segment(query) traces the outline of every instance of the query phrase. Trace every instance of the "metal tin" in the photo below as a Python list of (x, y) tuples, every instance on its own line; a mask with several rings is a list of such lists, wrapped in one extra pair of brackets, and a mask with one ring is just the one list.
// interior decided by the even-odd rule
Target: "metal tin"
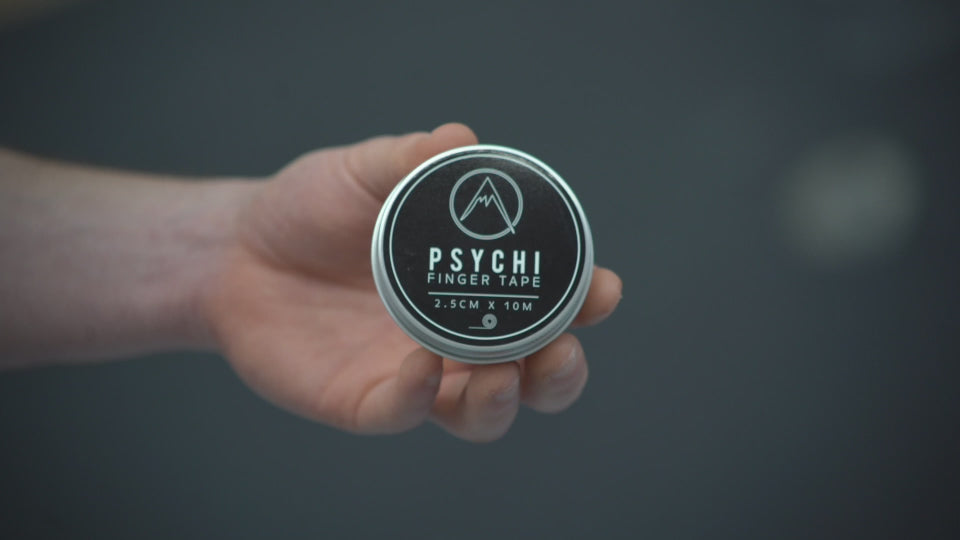
[(569, 326), (583, 304), (593, 273), (593, 243), (588, 223), (577, 198), (564, 180), (544, 163), (519, 150), (493, 145), (474, 145), (443, 152), (420, 165), (397, 185), (381, 208), (373, 234), (371, 260), (376, 287), (389, 314), (410, 337), (429, 350), (458, 361), (481, 364), (511, 361), (527, 356), (551, 342)]

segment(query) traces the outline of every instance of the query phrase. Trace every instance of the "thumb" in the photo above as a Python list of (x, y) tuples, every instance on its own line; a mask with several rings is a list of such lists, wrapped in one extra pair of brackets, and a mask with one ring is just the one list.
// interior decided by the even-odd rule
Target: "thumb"
[(429, 133), (416, 133), (400, 136), (386, 136), (378, 137), (350, 146), (343, 152), (344, 166), (349, 175), (378, 201), (383, 201), (400, 180), (422, 162), (437, 154), (457, 147), (477, 144), (477, 137), (471, 129), (463, 124), (449, 123), (440, 126)]
[(418, 348), (404, 359), (397, 374), (373, 387), (360, 401), (356, 415), (356, 426), (360, 432), (374, 434), (398, 433), (414, 428), (426, 419), (437, 395), (443, 371), (443, 362), (441, 357), (423, 348)]

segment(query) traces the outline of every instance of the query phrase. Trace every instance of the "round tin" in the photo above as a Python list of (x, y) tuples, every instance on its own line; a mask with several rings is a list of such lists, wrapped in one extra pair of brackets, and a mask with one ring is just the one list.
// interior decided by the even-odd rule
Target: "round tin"
[(561, 177), (544, 163), (519, 150), (493, 145), (474, 145), (443, 152), (420, 165), (396, 186), (382, 207), (374, 229), (371, 256), (375, 284), (389, 314), (410, 337), (429, 350), (458, 361), (483, 364), (517, 360), (540, 349), (567, 329), (583, 304), (593, 273), (593, 244), (589, 226), (577, 198)]

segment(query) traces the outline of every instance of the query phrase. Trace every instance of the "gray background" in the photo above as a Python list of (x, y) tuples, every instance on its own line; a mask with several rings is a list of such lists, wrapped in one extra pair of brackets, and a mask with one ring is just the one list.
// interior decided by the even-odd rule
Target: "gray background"
[(188, 174), (268, 174), (307, 149), (458, 121), (469, 123), (484, 142), (516, 146), (552, 164), (577, 191), (595, 230), (598, 262), (619, 270), (627, 285), (617, 316), (600, 327), (578, 332), (591, 360), (592, 378), (580, 403), (562, 416), (522, 413), (507, 438), (491, 445), (462, 444), (430, 425), (389, 439), (351, 436), (291, 416), (254, 397), (217, 356), (183, 353), (91, 367), (0, 374), (0, 537), (271, 538), (386, 536), (453, 538), (529, 537), (768, 538), (948, 538), (960, 534), (958, 475), (960, 457), (958, 196), (960, 13), (952, 3), (870, 1), (718, 4), (661, 2), (609, 9), (604, 3), (358, 3), (112, 0), (88, 3), (4, 28), (0, 36), (0, 144), (41, 154), (122, 167)]

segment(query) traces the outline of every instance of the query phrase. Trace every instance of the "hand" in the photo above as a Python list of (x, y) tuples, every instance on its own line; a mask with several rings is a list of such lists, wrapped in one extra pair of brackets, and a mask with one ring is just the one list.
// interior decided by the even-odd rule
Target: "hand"
[[(203, 304), (216, 338), (240, 377), (266, 399), (303, 416), (356, 433), (393, 433), (413, 428), (428, 418), (458, 437), (473, 441), (490, 441), (502, 436), (509, 428), (521, 402), (540, 412), (559, 412), (576, 400), (586, 383), (588, 370), (583, 350), (575, 337), (567, 333), (525, 360), (495, 365), (469, 365), (444, 359), (418, 346), (397, 327), (381, 303), (372, 278), (369, 258), (372, 230), (382, 203), (396, 183), (421, 162), (444, 150), (477, 143), (474, 133), (463, 125), (447, 124), (430, 133), (375, 138), (352, 146), (320, 150), (299, 158), (256, 189), (238, 215), (235, 242)], [(621, 283), (615, 273), (598, 267), (576, 324), (595, 324), (610, 314), (620, 299)]]

